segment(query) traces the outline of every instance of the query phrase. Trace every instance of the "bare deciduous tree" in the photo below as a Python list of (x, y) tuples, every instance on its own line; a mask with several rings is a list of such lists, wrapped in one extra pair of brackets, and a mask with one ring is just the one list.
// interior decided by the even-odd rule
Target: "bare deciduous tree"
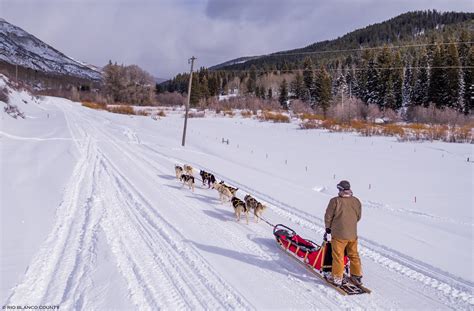
[(107, 96), (109, 96), (112, 102), (124, 103), (136, 105), (151, 105), (154, 98), (154, 85), (153, 78), (145, 71), (135, 65), (125, 66), (110, 63), (104, 67), (104, 91)]

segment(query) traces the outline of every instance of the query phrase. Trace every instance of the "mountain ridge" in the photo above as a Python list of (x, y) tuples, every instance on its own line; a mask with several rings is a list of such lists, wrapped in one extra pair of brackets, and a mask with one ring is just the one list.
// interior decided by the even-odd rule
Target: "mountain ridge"
[[(318, 58), (325, 59), (331, 59), (340, 49), (360, 49), (388, 44), (396, 44), (408, 41), (414, 41), (416, 37), (421, 41), (428, 41), (430, 31), (442, 31), (444, 27), (465, 22), (472, 22), (474, 19), (474, 13), (466, 12), (441, 12), (431, 11), (414, 11), (401, 14), (382, 22), (371, 24), (365, 27), (354, 30), (334, 39), (315, 42), (300, 48), (285, 50), (258, 56), (251, 56), (235, 58), (219, 64), (209, 67), (210, 70), (240, 70), (249, 69), (253, 64), (257, 67), (268, 66), (275, 66), (271, 69), (283, 69), (284, 64), (297, 63), (301, 63), (306, 56), (304, 53), (327, 53), (328, 55)], [(300, 55), (293, 55), (297, 53), (303, 53)]]
[(4, 62), (8, 64), (30, 69), (48, 74), (70, 76), (95, 81), (101, 80), (101, 72), (90, 65), (76, 60), (44, 42), (38, 38), (19, 27), (8, 22), (4, 19), (0, 17), (0, 61)]

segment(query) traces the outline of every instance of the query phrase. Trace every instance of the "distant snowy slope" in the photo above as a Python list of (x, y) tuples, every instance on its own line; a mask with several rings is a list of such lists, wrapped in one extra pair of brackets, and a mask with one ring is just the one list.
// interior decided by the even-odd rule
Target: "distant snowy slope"
[(101, 76), (100, 72), (88, 65), (77, 61), (65, 55), (22, 29), (0, 18), (0, 60), (11, 64), (33, 69), (48, 73), (62, 75), (66, 75), (95, 80), (100, 80)]

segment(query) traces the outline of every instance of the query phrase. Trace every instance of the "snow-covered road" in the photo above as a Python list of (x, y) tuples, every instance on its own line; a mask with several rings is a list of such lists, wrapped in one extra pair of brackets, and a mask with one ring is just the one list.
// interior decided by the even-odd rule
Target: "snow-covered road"
[[(283, 223), (318, 242), (323, 232), (322, 213), (331, 192), (327, 181), (314, 178), (310, 182), (324, 186), (313, 191), (286, 169), (275, 169), (267, 163), (268, 155), (252, 161), (246, 155), (239, 158), (238, 147), (229, 152), (230, 147), (219, 142), (223, 132), (236, 134), (243, 126), (232, 119), (220, 119), (218, 125), (204, 119), (193, 122), (186, 149), (179, 147), (182, 121), (179, 116), (169, 116), (157, 122), (145, 117), (129, 117), (91, 110), (65, 100), (50, 98), (41, 106), (57, 118), (55, 133), (68, 141), (75, 160), (72, 171), (59, 173), (70, 178), (59, 190), (61, 200), (41, 245), (30, 244), (34, 255), (22, 255), (28, 262), (28, 268), (11, 265), (15, 271), (6, 272), (10, 259), (2, 261), (2, 301), (2, 305), (60, 305), (63, 310), (144, 309), (326, 309), (356, 308), (379, 309), (470, 309), (474, 307), (473, 286), (471, 281), (440, 265), (415, 258), (417, 252), (405, 252), (372, 237), (361, 228), (361, 252), (366, 283), (374, 292), (369, 295), (343, 297), (294, 262), (281, 251), (273, 239), (271, 227), (264, 222), (236, 223), (230, 204), (221, 205), (216, 192), (201, 186), (199, 182), (194, 193), (179, 183), (174, 176), (174, 163), (185, 163), (214, 172), (218, 178), (240, 188), (239, 197), (249, 192), (270, 205), (263, 216), (273, 223)], [(455, 219), (427, 210), (431, 218), (407, 214), (425, 228), (433, 221), (445, 230), (444, 223), (457, 225), (472, 238), (472, 219)], [(19, 130), (9, 121), (2, 124), (2, 143), (8, 141), (5, 146), (28, 144), (22, 137), (45, 139), (53, 135), (35, 135)], [(404, 211), (398, 207), (364, 200), (364, 208), (375, 212), (364, 213), (365, 218), (381, 212), (386, 219)], [(10, 218), (5, 202), (14, 200), (19, 194), (9, 194), (2, 201), (2, 224)], [(244, 120), (250, 124), (255, 123), (254, 131), (267, 126), (256, 121)], [(302, 208), (301, 202), (321, 206), (312, 210)], [(11, 252), (11, 248), (4, 246), (2, 236), (2, 253)], [(46, 112), (28, 108), (39, 116)], [(370, 221), (364, 225), (376, 231)], [(10, 234), (22, 234), (10, 228)], [(33, 140), (40, 147), (43, 140)], [(242, 143), (247, 138), (242, 136), (238, 138)], [(442, 254), (448, 261), (451, 254)]]

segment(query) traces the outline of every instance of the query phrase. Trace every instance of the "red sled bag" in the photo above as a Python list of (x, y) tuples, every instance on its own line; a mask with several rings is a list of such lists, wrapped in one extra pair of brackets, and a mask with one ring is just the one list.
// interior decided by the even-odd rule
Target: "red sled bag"
[[(304, 238), (296, 234), (296, 232), (288, 227), (278, 223), (273, 229), (273, 233), (277, 241), (281, 246), (285, 250), (300, 258), (305, 264), (321, 272), (331, 272), (332, 266), (332, 252), (331, 243), (325, 239), (322, 245), (319, 245), (312, 241)], [(348, 257), (344, 255), (344, 262), (347, 272), (348, 266)]]

